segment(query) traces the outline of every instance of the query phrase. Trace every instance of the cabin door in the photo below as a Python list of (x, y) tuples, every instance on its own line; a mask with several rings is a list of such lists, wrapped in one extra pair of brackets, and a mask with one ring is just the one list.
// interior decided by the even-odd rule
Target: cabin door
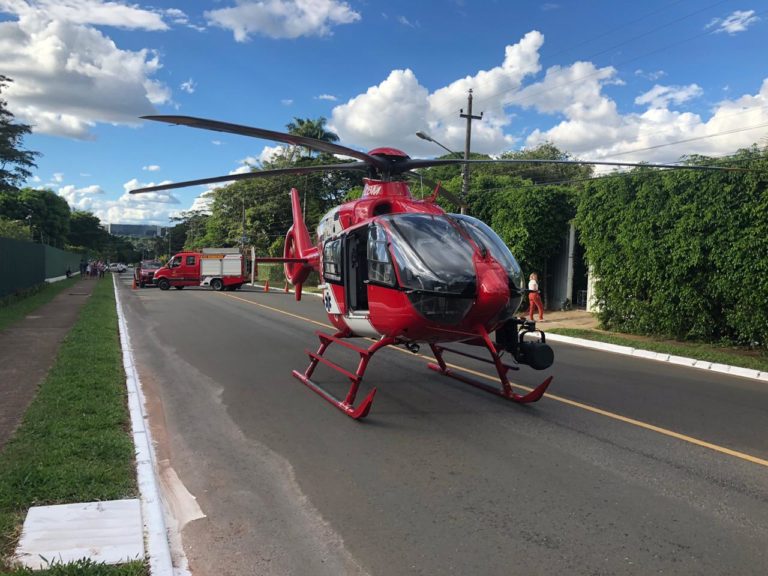
[(367, 281), (368, 277), (367, 244), (367, 227), (349, 232), (345, 238), (344, 263), (345, 270), (343, 275), (348, 311), (353, 312), (368, 311)]

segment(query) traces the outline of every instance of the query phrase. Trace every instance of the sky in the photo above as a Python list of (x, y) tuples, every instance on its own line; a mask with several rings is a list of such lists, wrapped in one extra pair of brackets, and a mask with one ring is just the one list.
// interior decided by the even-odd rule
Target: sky
[(468, 89), (473, 91), (473, 114), (484, 116), (472, 123), (471, 151), (492, 154), (533, 147), (548, 141), (579, 159), (676, 163), (684, 155), (726, 156), (753, 144), (768, 146), (768, 0), (531, 1), (527, 0), (154, 0), (150, 3), (97, 0), (0, 0), (0, 73), (14, 80), (0, 94), (17, 120), (33, 127), (22, 148), (42, 153), (26, 186), (50, 189), (66, 199), (72, 208), (91, 211), (105, 223), (164, 224), (181, 212), (205, 207), (205, 186), (132, 196), (127, 193), (136, 187), (244, 172), (270, 158), (278, 143), (139, 119), (154, 114), (190, 115), (281, 131), (295, 118), (325, 118), (344, 146), (366, 151), (381, 146), (400, 148), (413, 157), (436, 157), (446, 151), (414, 135), (423, 130), (446, 147), (463, 153)]

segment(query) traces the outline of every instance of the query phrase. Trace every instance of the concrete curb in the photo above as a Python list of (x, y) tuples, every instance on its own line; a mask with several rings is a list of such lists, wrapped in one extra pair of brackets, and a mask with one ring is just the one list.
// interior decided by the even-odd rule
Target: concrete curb
[(746, 368), (733, 366), (688, 358), (634, 348), (550, 333), (546, 333), (547, 340), (555, 342), (561, 342), (583, 347), (652, 360), (664, 362), (736, 376), (768, 382), (768, 373)]
[(141, 383), (135, 365), (130, 340), (119, 294), (117, 274), (113, 278), (120, 336), (128, 395), (128, 399), (136, 457), (137, 479), (140, 492), (141, 507), (147, 553), (152, 576), (173, 576), (174, 572), (168, 535), (164, 517), (164, 513), (156, 475), (156, 458), (150, 432), (147, 423), (147, 416), (144, 411), (145, 400), (141, 387)]

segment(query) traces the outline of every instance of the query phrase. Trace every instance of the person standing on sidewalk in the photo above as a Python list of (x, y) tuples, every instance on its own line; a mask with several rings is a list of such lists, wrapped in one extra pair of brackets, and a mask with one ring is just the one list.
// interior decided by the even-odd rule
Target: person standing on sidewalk
[(529, 320), (533, 321), (535, 308), (538, 308), (539, 317), (538, 321), (543, 321), (543, 304), (541, 299), (538, 281), (538, 277), (536, 273), (531, 273), (529, 279), (528, 288), (529, 310)]

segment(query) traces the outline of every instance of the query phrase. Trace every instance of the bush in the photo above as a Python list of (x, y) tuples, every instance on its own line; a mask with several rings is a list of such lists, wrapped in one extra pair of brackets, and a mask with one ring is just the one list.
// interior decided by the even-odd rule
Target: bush
[[(596, 278), (596, 295), (601, 323), (609, 329), (671, 337), (678, 339), (765, 346), (768, 341), (768, 192), (759, 172), (657, 171), (642, 168), (632, 171), (631, 175), (598, 180), (586, 186), (578, 207), (576, 223)], [(752, 149), (716, 163), (738, 162), (739, 167), (768, 168), (766, 152)]]

